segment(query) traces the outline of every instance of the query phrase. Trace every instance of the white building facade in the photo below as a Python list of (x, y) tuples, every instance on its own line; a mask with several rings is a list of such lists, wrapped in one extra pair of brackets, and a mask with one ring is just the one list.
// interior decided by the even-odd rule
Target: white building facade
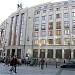
[(36, 58), (40, 59), (41, 58), (45, 58), (45, 60), (54, 61), (63, 61), (64, 59), (69, 60), (69, 59), (74, 60), (75, 58), (75, 1), (73, 0), (68, 0), (70, 1), (66, 1), (51, 3), (47, 3), (43, 4), (28, 8), (23, 9), (19, 7), (17, 11), (13, 13), (7, 18), (6, 23), (7, 21), (6, 30), (6, 35), (5, 37), (6, 41), (6, 45), (5, 43), (6, 51), (5, 49), (6, 56), (12, 56), (17, 55), (18, 58), (22, 58), (22, 59), (27, 57), (32, 58)]

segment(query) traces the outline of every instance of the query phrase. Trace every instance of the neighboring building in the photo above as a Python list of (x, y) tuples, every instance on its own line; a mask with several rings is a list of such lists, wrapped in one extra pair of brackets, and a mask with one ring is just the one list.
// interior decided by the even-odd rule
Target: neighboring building
[(4, 44), (5, 40), (5, 24), (6, 26), (5, 22), (7, 21), (4, 21), (0, 26), (0, 57), (4, 57), (5, 55), (5, 42)]
[(26, 56), (34, 58), (39, 58), (37, 59), (44, 58), (48, 61), (48, 60), (53, 61), (63, 61), (65, 58), (66, 60), (69, 59), (74, 60), (75, 58), (75, 1), (73, 0), (68, 0), (70, 1), (65, 1), (52, 3), (48, 2), (50, 3), (43, 4), (28, 8), (23, 9), (22, 6), (18, 5), (18, 7), (17, 11), (13, 13), (7, 18), (6, 23), (6, 33), (5, 38), (6, 44), (5, 49), (6, 56), (12, 55), (10, 56), (12, 56), (16, 54), (18, 58), (26, 58)]

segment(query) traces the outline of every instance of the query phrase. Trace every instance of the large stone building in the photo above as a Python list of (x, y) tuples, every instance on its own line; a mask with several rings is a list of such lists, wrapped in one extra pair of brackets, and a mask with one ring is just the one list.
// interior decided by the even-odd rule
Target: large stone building
[(42, 4), (28, 8), (24, 8), (23, 10), (21, 3), (20, 6), (18, 3), (18, 8), (16, 12), (12, 13), (7, 19), (5, 24), (6, 28), (5, 41), (5, 55), (7, 56), (11, 55), (12, 56), (16, 54), (18, 58), (26, 58), (27, 56), (29, 57), (41, 59), (39, 58), (45, 58), (48, 62), (48, 60), (53, 61), (63, 61), (63, 59), (69, 59), (74, 60), (75, 58), (75, 1), (73, 0), (70, 0), (66, 1), (52, 3), (50, 2), (43, 4)]

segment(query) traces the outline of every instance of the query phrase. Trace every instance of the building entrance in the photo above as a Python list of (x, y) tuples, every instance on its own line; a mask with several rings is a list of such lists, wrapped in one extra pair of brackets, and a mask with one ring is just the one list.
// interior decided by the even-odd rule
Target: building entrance
[(15, 54), (15, 49), (12, 49), (12, 53), (11, 56), (14, 56)]

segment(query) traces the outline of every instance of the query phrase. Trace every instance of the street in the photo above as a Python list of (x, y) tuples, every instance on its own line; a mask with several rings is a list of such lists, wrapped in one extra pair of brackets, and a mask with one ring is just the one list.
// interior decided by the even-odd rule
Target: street
[[(49, 65), (47, 68), (45, 65), (43, 70), (38, 66), (35, 67), (22, 65), (21, 66), (17, 66), (17, 74), (14, 75), (75, 75), (75, 69), (61, 69), (58, 65), (57, 69), (56, 66), (52, 65)], [(0, 75), (13, 75), (13, 73), (10, 73), (8, 72), (11, 67), (12, 66), (6, 66), (8, 65), (4, 66), (4, 63), (0, 63)]]

